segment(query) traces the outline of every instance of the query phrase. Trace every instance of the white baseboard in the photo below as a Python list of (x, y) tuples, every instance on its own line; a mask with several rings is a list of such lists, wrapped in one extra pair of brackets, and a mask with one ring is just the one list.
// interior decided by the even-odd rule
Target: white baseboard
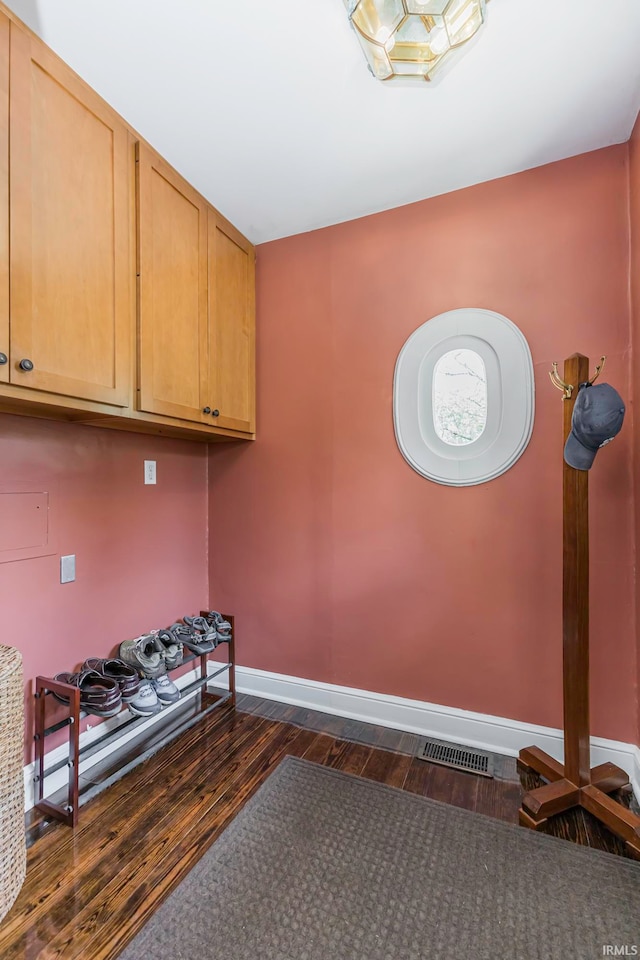
[[(107, 757), (110, 753), (143, 734), (159, 721), (164, 719), (198, 693), (195, 689), (191, 694), (177, 702), (162, 709), (161, 713), (157, 714), (132, 730), (124, 732), (117, 742), (107, 745), (83, 763), (82, 772), (86, 771)], [(112, 730), (116, 729), (132, 716), (127, 710), (115, 717), (101, 722), (97, 720), (94, 725), (90, 723), (80, 737), (80, 747), (85, 747)], [(24, 766), (25, 802), (25, 812), (32, 808), (35, 802), (34, 778), (35, 772), (35, 762)], [(45, 796), (49, 796), (66, 785), (68, 781), (68, 769), (64, 767), (46, 777)], [(45, 770), (68, 756), (68, 747), (66, 742), (45, 754)], [(181, 690), (198, 678), (199, 672), (196, 668), (173, 680)], [(216, 670), (216, 661), (209, 661), (209, 672)], [(219, 683), (218, 677), (215, 684)]]
[[(541, 747), (558, 760), (563, 761), (563, 734), (561, 730), (435, 704), (278, 674), (246, 667), (238, 667), (235, 672), (238, 692), (301, 706), (344, 717), (458, 743), (515, 757), (522, 748), (534, 745)], [(591, 753), (593, 766), (608, 761), (618, 764), (629, 775), (636, 798), (640, 799), (640, 748), (632, 744), (596, 737), (591, 737)]]

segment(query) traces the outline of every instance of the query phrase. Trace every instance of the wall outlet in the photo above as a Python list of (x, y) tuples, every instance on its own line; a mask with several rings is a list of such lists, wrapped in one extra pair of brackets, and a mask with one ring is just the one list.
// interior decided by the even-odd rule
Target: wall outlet
[(145, 485), (149, 484), (156, 485), (156, 460), (144, 460), (144, 481)]
[(76, 555), (60, 556), (60, 581), (62, 584), (76, 581)]

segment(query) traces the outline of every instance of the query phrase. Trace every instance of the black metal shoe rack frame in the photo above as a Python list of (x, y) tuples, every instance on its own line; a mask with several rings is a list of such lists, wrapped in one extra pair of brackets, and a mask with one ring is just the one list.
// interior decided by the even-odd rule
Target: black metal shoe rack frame
[[(80, 793), (79, 778), (81, 763), (143, 724), (151, 718), (133, 716), (85, 746), (80, 747), (80, 720), (89, 715), (80, 709), (80, 688), (50, 678), (38, 676), (36, 680), (35, 701), (35, 806), (44, 813), (72, 827), (77, 825), (80, 806), (150, 757), (166, 744), (201, 720), (206, 715), (224, 704), (235, 705), (235, 625), (233, 616), (225, 615), (232, 628), (229, 644), (229, 662), (222, 664), (218, 661), (211, 661), (219, 668), (207, 674), (210, 654), (193, 654), (184, 658), (180, 667), (199, 659), (199, 677), (181, 690), (181, 699), (204, 687), (214, 678), (228, 670), (229, 690), (216, 700), (157, 740), (103, 780)], [(45, 768), (45, 742), (47, 737), (64, 727), (68, 727), (68, 757)], [(68, 768), (67, 803), (56, 803), (44, 797), (45, 778), (64, 767)], [(68, 717), (49, 726), (45, 725), (47, 697), (56, 693), (69, 701)]]

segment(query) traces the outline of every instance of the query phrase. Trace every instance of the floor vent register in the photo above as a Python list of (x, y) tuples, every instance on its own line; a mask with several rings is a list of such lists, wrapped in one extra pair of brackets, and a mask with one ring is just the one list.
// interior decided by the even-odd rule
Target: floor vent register
[(427, 739), (420, 742), (417, 754), (418, 758), (429, 762), (438, 764), (488, 777), (493, 777), (493, 758), (489, 753), (460, 745), (431, 739)]

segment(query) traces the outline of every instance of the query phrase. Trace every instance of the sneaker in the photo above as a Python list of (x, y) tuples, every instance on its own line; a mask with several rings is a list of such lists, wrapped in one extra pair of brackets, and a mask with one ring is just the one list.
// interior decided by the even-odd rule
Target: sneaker
[(134, 666), (141, 675), (150, 679), (155, 678), (166, 672), (166, 666), (163, 654), (163, 647), (158, 640), (158, 631), (153, 631), (136, 639), (124, 641), (120, 646), (120, 658), (128, 664)]
[(165, 674), (150, 681), (161, 705), (167, 705), (175, 702), (179, 700), (181, 695), (179, 689), (170, 679), (166, 674)]
[(128, 702), (129, 711), (136, 716), (143, 717), (152, 716), (158, 713), (162, 709), (162, 705), (158, 699), (156, 692), (153, 686), (155, 681), (144, 679), (140, 684), (137, 696)]
[(158, 640), (163, 649), (163, 656), (167, 670), (170, 670), (182, 664), (184, 657), (184, 650), (183, 643), (176, 637), (172, 634), (171, 630), (161, 630), (158, 634)]
[(85, 669), (93, 670), (105, 677), (115, 680), (118, 684), (123, 702), (127, 703), (137, 695), (139, 689), (140, 679), (136, 669), (119, 659), (113, 658), (104, 659), (98, 658), (88, 658), (83, 664)]

